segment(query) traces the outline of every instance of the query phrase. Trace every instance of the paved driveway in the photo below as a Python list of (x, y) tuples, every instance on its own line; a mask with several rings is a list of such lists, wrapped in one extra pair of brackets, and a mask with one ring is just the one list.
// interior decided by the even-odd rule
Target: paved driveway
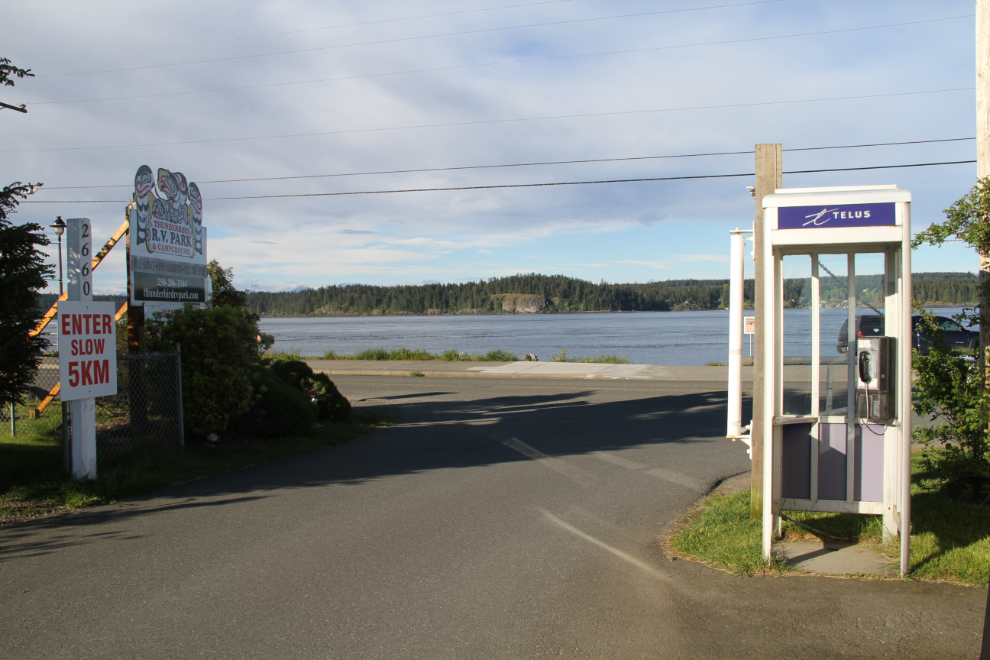
[(340, 446), (171, 488), (153, 497), (0, 530), (0, 658), (525, 658), (946, 657), (976, 657), (986, 591), (955, 586), (813, 578), (740, 578), (661, 556), (655, 540), (667, 524), (719, 480), (749, 468), (744, 445), (724, 441), (724, 393), (702, 382), (671, 381), (357, 377), (334, 378), (354, 403), (399, 411), (401, 424)]

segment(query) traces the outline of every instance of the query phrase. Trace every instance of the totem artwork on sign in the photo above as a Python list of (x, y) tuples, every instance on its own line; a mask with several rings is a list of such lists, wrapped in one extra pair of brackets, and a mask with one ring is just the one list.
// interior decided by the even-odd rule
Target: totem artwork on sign
[(150, 167), (143, 164), (137, 171), (135, 178), (135, 193), (136, 217), (132, 230), (136, 232), (133, 242), (135, 247), (144, 245), (148, 253), (193, 258), (198, 254), (202, 255), (204, 248), (202, 218), (202, 196), (197, 184), (188, 182), (182, 173), (159, 168), (156, 180)]

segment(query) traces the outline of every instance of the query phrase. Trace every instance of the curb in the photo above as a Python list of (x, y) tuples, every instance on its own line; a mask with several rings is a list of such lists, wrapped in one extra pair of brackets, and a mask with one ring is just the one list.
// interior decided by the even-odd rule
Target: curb
[(411, 377), (411, 371), (416, 371), (424, 377), (517, 379), (559, 379), (582, 380), (616, 380), (647, 381), (655, 379), (643, 378), (629, 378), (592, 375), (558, 374), (520, 374), (488, 373), (471, 371), (459, 372), (427, 372), (414, 369), (403, 371), (342, 370), (323, 370), (319, 372), (332, 376), (374, 376), (397, 377)]

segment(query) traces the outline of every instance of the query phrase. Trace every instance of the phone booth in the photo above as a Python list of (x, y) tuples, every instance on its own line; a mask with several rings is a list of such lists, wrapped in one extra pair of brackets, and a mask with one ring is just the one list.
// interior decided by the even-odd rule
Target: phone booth
[[(765, 289), (763, 327), (765, 376), (764, 425), (763, 556), (770, 559), (773, 541), (780, 531), (780, 513), (785, 510), (852, 513), (882, 515), (886, 538), (901, 534), (901, 575), (908, 571), (910, 527), (911, 349), (910, 191), (891, 186), (780, 189), (763, 199)], [(785, 366), (785, 347), (790, 347), (788, 330), (806, 336), (811, 347), (810, 366)], [(873, 271), (856, 285), (856, 259)], [(802, 268), (802, 279), (788, 279), (787, 269)], [(857, 319), (857, 308), (868, 304), (868, 316)], [(785, 306), (810, 310), (785, 315)], [(846, 270), (846, 285), (832, 271)], [(834, 326), (845, 320), (841, 331)], [(828, 323), (823, 336), (823, 317)]]

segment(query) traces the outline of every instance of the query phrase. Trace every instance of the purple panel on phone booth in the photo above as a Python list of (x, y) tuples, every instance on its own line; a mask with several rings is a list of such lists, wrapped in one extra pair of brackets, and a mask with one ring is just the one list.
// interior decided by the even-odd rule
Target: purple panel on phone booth
[(884, 425), (874, 425), (858, 424), (856, 431), (855, 474), (854, 501), (883, 502), (884, 448), (884, 439), (883, 434), (885, 429)]
[(846, 228), (850, 227), (887, 226), (895, 225), (895, 203), (875, 203), (873, 204), (859, 204), (789, 207), (779, 207), (778, 212), (778, 229)]
[(819, 475), (818, 496), (820, 500), (846, 500), (846, 423), (825, 423), (819, 424)]
[(782, 430), (782, 455), (781, 496), (785, 498), (800, 499), (809, 499), (811, 488), (811, 435), (812, 423), (783, 425)]

